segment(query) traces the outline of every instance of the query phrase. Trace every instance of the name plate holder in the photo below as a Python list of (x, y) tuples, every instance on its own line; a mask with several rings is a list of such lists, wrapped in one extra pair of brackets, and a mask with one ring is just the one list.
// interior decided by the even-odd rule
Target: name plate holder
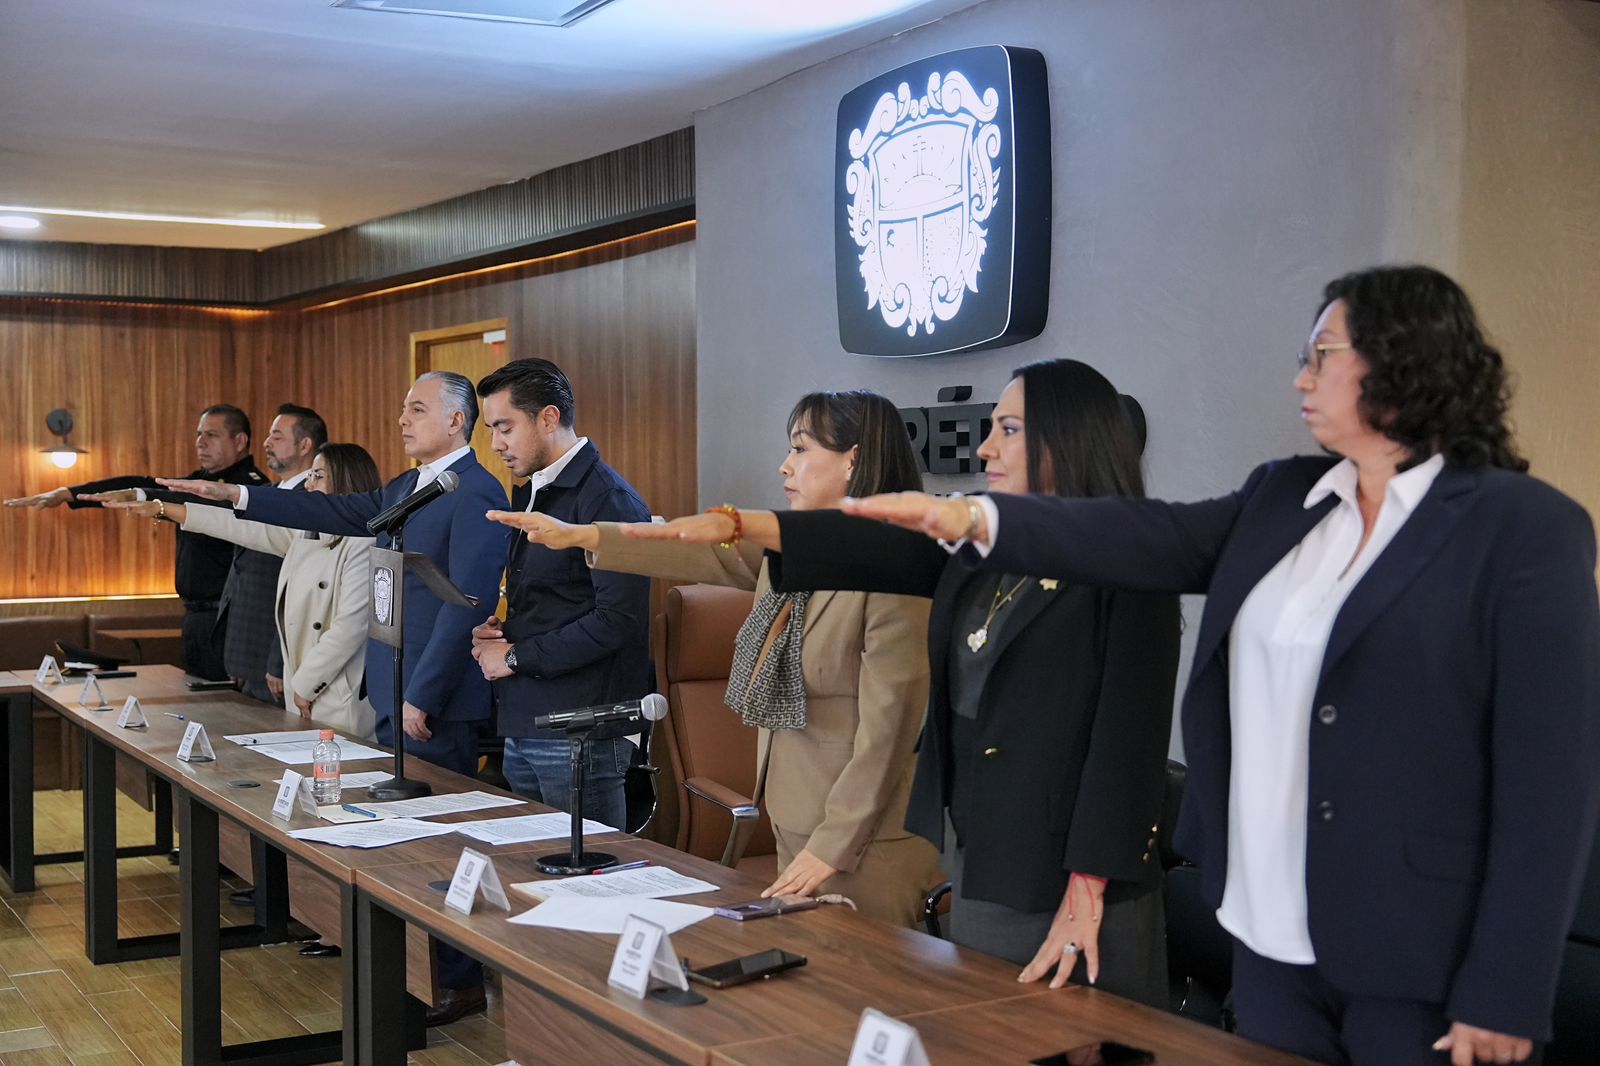
[(866, 1008), (863, 1012), (848, 1061), (848, 1066), (930, 1066), (928, 1057), (917, 1030), (908, 1024), (892, 1018), (873, 1008)]
[(60, 684), (64, 682), (64, 677), (54, 656), (46, 655), (42, 660), (34, 676), (34, 683), (39, 684)]
[(178, 760), (193, 763), (215, 761), (216, 755), (202, 723), (190, 722), (187, 726), (177, 753)]
[(109, 708), (97, 678), (91, 675), (87, 677), (78, 698), (78, 704), (85, 709), (92, 710), (108, 710)]
[(477, 899), (481, 895), (490, 905), (509, 912), (511, 904), (491, 858), (471, 848), (464, 848), (445, 898), (445, 905), (463, 914), (470, 914)]
[[(706, 997), (690, 989), (683, 966), (673, 950), (669, 935), (663, 926), (631, 914), (626, 920), (613, 958), (607, 984), (642, 1000), (646, 998), (669, 1006), (691, 1006), (706, 1003)], [(666, 986), (651, 988), (653, 978)]]
[(116, 721), (117, 726), (123, 728), (138, 729), (147, 728), (149, 724), (137, 696), (128, 696)]

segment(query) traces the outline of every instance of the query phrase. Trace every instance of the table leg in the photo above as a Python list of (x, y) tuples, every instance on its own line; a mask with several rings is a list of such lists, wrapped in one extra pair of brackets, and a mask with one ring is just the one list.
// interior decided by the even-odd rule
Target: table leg
[[(404, 1066), (408, 1049), (426, 1046), (423, 1025), (424, 1005), (406, 991), (406, 921), (374, 901), (367, 892), (355, 890), (356, 969), (353, 978), (355, 984), (358, 1061), (364, 1066)], [(346, 946), (345, 958), (353, 954)]]
[(185, 792), (177, 800), (183, 846), (180, 853), (181, 975), (181, 1009), (183, 1062), (188, 1066), (215, 1066), (222, 1062), (220, 933), (218, 815)]
[(83, 737), (83, 797), (85, 908), (85, 944), (87, 957), (96, 964), (124, 961), (118, 952), (118, 906), (115, 789), (115, 750), (84, 730)]
[(36, 888), (34, 875), (33, 772), (33, 715), (31, 693), (23, 693), (6, 697), (4, 702), (5, 726), (0, 732), (0, 741), (5, 748), (3, 761), (7, 774), (4, 790), (0, 790), (0, 834), (4, 835), (0, 847), (0, 858), (9, 887), (16, 893), (31, 892)]

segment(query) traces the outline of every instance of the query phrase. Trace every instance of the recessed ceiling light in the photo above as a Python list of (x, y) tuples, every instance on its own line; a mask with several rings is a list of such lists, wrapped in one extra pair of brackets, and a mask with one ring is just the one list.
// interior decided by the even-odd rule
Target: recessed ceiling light
[(0, 215), (0, 229), (20, 230), (37, 230), (41, 224), (38, 219), (19, 215)]
[(614, 0), (331, 0), (331, 6), (367, 10), (428, 15), (556, 27), (564, 27), (608, 4)]
[[(297, 222), (137, 213), (0, 205), (0, 211), (15, 211), (49, 215), (128, 221), (212, 225), (251, 228), (301, 230), (323, 230), (326, 226), (319, 222)], [(14, 228), (36, 228), (39, 223), (35, 220), (30, 220), (33, 226)]]

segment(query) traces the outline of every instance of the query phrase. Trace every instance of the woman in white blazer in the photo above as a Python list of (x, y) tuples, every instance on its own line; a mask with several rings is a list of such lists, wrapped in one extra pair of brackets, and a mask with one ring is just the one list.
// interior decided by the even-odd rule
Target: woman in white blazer
[[(277, 586), (275, 614), (284, 663), (284, 688), (303, 717), (361, 739), (374, 739), (375, 713), (361, 693), (367, 635), (371, 539), (311, 533), (239, 519), (227, 508), (151, 501), (118, 505), (136, 515), (176, 521), (182, 528), (284, 558)], [(373, 458), (358, 444), (327, 443), (317, 452), (305, 484), (308, 491), (338, 494), (376, 491), (382, 484)]]

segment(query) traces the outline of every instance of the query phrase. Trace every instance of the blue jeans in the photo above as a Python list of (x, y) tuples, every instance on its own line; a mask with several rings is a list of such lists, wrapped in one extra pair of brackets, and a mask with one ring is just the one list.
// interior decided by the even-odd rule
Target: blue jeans
[[(569, 741), (562, 739), (509, 738), (505, 740), (503, 772), (513, 791), (530, 800), (569, 812), (572, 805), (571, 754)], [(618, 829), (625, 828), (626, 806), (623, 785), (625, 774), (632, 760), (634, 745), (624, 737), (592, 741), (589, 746), (583, 816)]]

